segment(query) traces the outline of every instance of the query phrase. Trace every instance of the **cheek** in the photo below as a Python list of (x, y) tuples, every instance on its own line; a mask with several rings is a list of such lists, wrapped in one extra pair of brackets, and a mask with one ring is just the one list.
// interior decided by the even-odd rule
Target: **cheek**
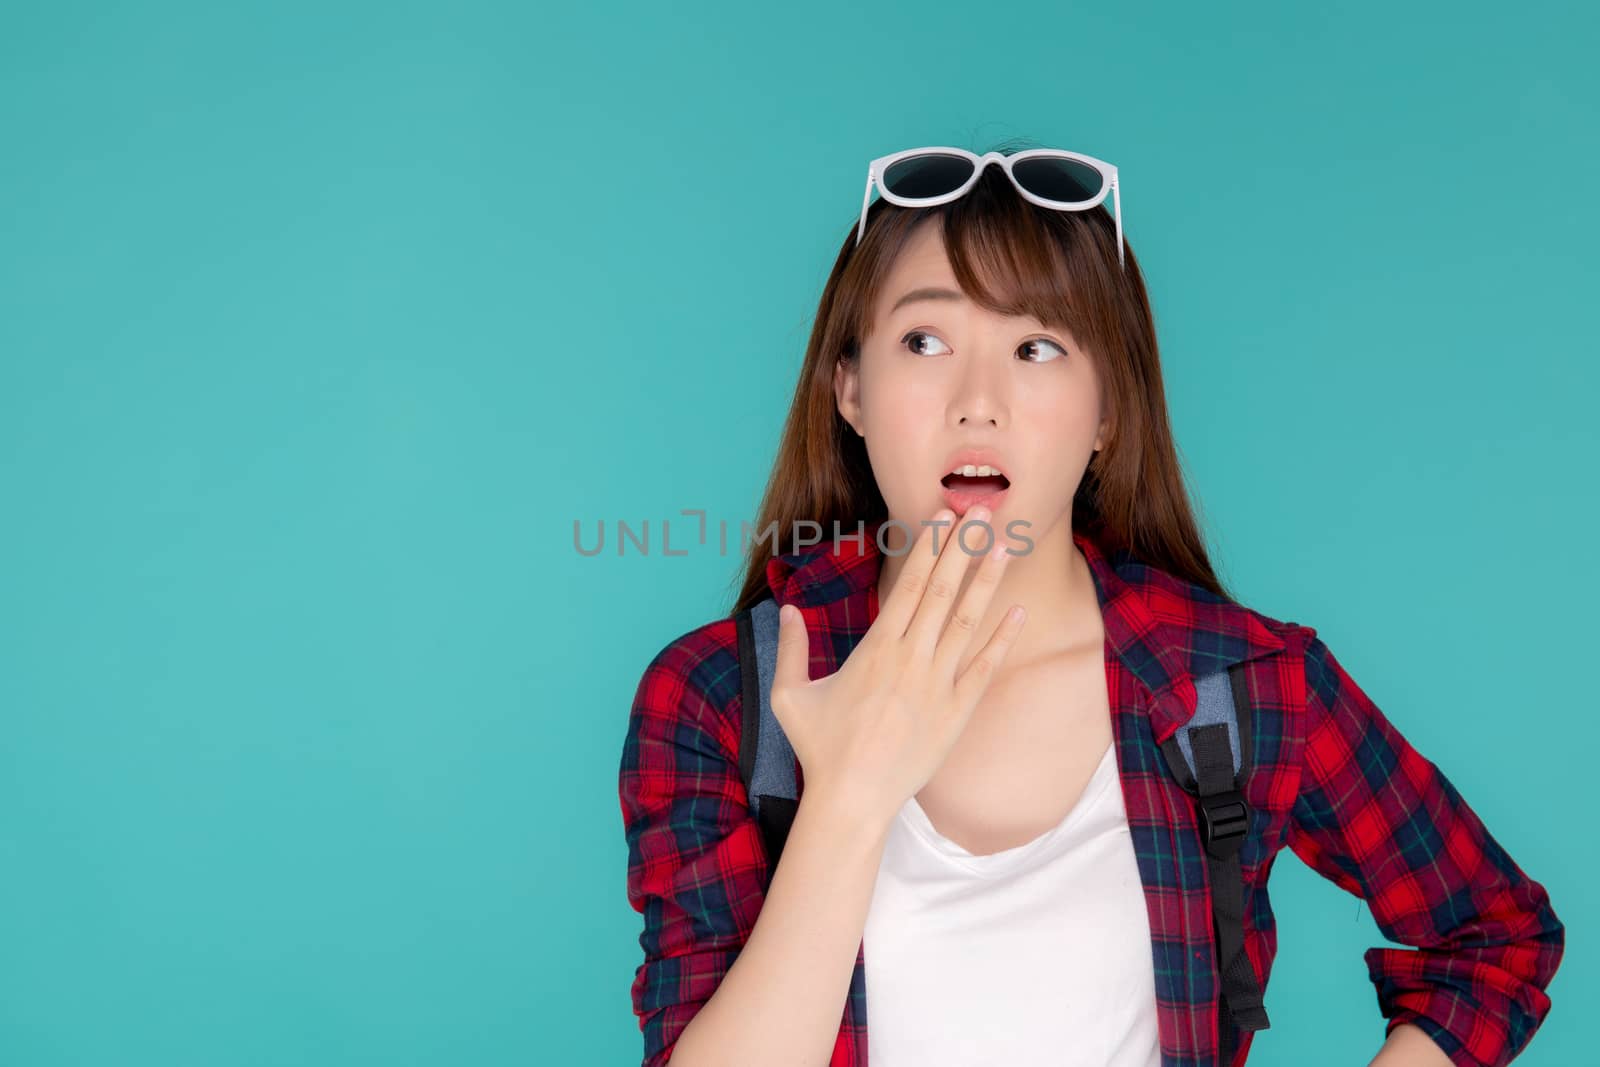
[(932, 436), (942, 423), (945, 401), (942, 384), (932, 375), (908, 373), (904, 367), (882, 368), (868, 367), (863, 370), (859, 393), (863, 419), (870, 428), (875, 428), (882, 436), (909, 442), (921, 435)]
[(1014, 409), (1016, 437), (1027, 451), (1029, 468), (1043, 475), (1028, 490), (1029, 495), (1038, 492), (1053, 496), (1071, 491), (1077, 484), (1092, 452), (1099, 422), (1098, 399), (1091, 390), (1073, 388), (1039, 392), (1018, 401)]
[(926, 457), (937, 447), (935, 439), (941, 421), (934, 415), (922, 411), (914, 400), (908, 397), (904, 403), (884, 403), (864, 412), (867, 451), (880, 482), (902, 484), (926, 463)]
[(922, 485), (927, 479), (928, 456), (938, 451), (937, 439), (943, 425), (942, 402), (936, 388), (911, 376), (880, 376), (875, 379), (863, 379), (861, 397), (866, 449), (878, 487), (892, 508), (909, 511), (925, 505), (921, 497), (936, 493), (939, 487)]
[(1081, 438), (1088, 442), (1083, 446), (1090, 449), (1100, 420), (1098, 394), (1090, 387), (1093, 383), (1074, 381), (1059, 388), (1036, 390), (1019, 390), (1014, 410), (1019, 428), (1027, 426), (1029, 438), (1050, 440), (1057, 449), (1074, 449)]

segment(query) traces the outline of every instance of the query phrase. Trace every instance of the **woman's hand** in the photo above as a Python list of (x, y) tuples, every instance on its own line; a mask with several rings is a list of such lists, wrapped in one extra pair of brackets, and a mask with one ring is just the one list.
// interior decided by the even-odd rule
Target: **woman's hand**
[[(806, 792), (819, 790), (889, 819), (932, 778), (964, 729), (978, 701), (1021, 629), (1024, 611), (1015, 604), (959, 677), (956, 669), (986, 611), (1010, 553), (998, 538), (952, 615), (950, 610), (973, 558), (961, 545), (954, 526), (941, 550), (933, 550), (934, 526), (929, 526), (916, 541), (893, 590), (871, 626), (836, 673), (814, 681), (808, 676), (809, 639), (801, 613), (789, 604), (782, 608), (771, 705), (803, 768)], [(965, 518), (982, 522), (990, 516), (987, 509), (975, 508)], [(936, 519), (949, 519), (953, 514), (942, 510)]]

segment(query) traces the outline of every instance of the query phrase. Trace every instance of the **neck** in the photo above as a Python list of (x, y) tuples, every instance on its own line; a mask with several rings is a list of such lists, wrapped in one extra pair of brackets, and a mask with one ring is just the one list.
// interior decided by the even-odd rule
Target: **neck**
[[(1026, 554), (1011, 557), (958, 668), (958, 673), (985, 646), (1011, 605), (1020, 604), (1027, 614), (1014, 646), (1006, 656), (1004, 670), (1104, 640), (1103, 621), (1089, 564), (1073, 541), (1070, 513), (1041, 535), (1029, 531), (1033, 544)], [(883, 554), (879, 574), (879, 595), (886, 598), (896, 583), (908, 557), (898, 544), (893, 552)], [(974, 556), (968, 564), (955, 603), (959, 605), (982, 561)], [(960, 545), (946, 545), (955, 527), (939, 530), (940, 549), (961, 552)], [(997, 530), (996, 535), (1016, 549), (1018, 543)], [(969, 533), (969, 543), (977, 544), (976, 536)]]

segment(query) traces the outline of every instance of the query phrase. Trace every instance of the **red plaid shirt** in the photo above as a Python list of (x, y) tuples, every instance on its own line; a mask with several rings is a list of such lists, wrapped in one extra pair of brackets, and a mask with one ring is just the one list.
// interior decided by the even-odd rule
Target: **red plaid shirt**
[[(1265, 991), (1277, 944), (1267, 876), (1284, 844), (1320, 874), (1364, 900), (1387, 939), (1416, 948), (1372, 947), (1364, 956), (1387, 1029), (1409, 1021), (1426, 1031), (1457, 1065), (1505, 1065), (1525, 1046), (1550, 1010), (1546, 989), (1564, 953), (1564, 930), (1542, 886), (1523, 873), (1437, 767), (1417, 752), (1350, 678), (1311, 627), (1268, 618), (1118, 552), (1108, 557), (1086, 534), (1073, 537), (1090, 564), (1104, 620), (1108, 685), (1120, 782), (1148, 909), (1163, 1067), (1211, 1067), (1220, 1048), (1211, 902), (1195, 800), (1170, 777), (1158, 748), (1196, 710), (1195, 678), (1243, 661), (1255, 715), (1252, 771), (1244, 791), (1253, 814), (1241, 858), (1246, 950)], [(629, 851), (628, 898), (645, 921), (632, 996), (644, 1040), (644, 1067), (665, 1065), (683, 1028), (714, 992), (756, 923), (768, 878), (767, 862), (738, 768), (741, 696), (734, 622), (721, 618), (671, 640), (649, 663), (636, 693), (620, 766), (620, 801)], [(766, 573), (775, 599), (801, 608), (811, 634), (811, 676), (835, 672), (876, 616), (879, 563), (873, 525), (864, 537), (773, 559)], [(860, 948), (829, 1067), (868, 1067), (864, 945)], [(1254, 1033), (1240, 1035), (1230, 1067), (1245, 1063)]]

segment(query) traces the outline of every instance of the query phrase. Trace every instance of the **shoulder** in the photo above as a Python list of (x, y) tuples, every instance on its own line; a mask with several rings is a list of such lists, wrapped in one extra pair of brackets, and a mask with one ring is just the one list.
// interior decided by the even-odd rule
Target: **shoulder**
[(1148, 626), (1157, 633), (1193, 676), (1208, 674), (1237, 663), (1260, 661), (1279, 667), (1300, 665), (1316, 640), (1316, 629), (1290, 619), (1277, 617), (1241, 601), (1218, 594), (1197, 583), (1141, 561), (1122, 557), (1117, 564), (1117, 576), (1139, 594), (1139, 601), (1150, 617), (1135, 619), (1135, 626)]
[(634, 717), (666, 718), (710, 732), (728, 747), (737, 750), (741, 691), (736, 623), (731, 616), (708, 621), (669, 639), (653, 654), (643, 670), (634, 698)]

